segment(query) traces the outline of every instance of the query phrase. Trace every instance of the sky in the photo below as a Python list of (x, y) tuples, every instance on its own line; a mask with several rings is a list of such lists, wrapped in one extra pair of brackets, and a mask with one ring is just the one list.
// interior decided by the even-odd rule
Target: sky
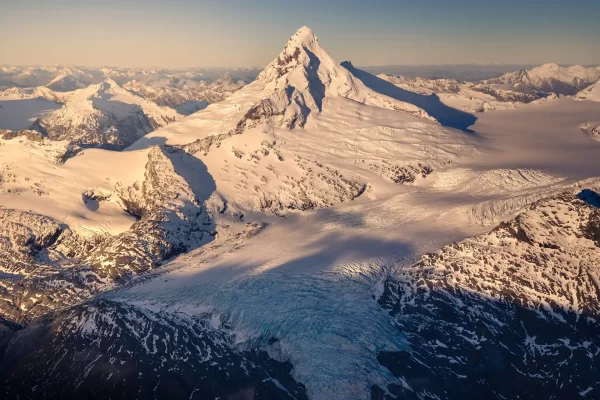
[(360, 66), (485, 63), (536, 64), (551, 62), (562, 64), (600, 64), (600, 0), (298, 0), (145, 0), (0, 0), (0, 64), (63, 64), (92, 66), (173, 67), (262, 67), (277, 56), (290, 36), (300, 27), (306, 25), (316, 33), (322, 46), (338, 61), (349, 60)]

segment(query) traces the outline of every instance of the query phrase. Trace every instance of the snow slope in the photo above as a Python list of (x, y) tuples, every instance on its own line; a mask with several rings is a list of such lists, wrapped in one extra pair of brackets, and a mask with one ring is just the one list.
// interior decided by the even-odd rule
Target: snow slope
[(15, 85), (29, 87), (41, 86), (45, 85), (53, 79), (53, 78), (61, 73), (61, 68), (57, 66), (26, 66), (20, 67), (16, 66), (12, 67), (3, 68), (2, 79), (8, 81)]
[(600, 81), (598, 81), (575, 95), (575, 99), (586, 100), (596, 101), (600, 101)]
[(62, 155), (66, 153), (69, 146), (68, 142), (45, 139), (38, 142), (21, 136), (8, 140), (0, 138), (0, 158), (2, 162), (0, 176), (0, 203), (2, 207), (24, 211), (31, 211), (50, 217), (70, 226), (73, 230), (83, 235), (91, 235), (105, 233), (116, 234), (127, 230), (134, 221), (133, 217), (125, 212), (121, 206), (112, 202), (103, 202), (96, 207), (86, 203), (83, 195), (87, 191), (105, 192), (109, 194), (114, 191), (115, 184), (120, 181), (125, 187), (143, 178), (147, 150), (122, 154), (102, 150), (88, 149), (62, 164)]
[(23, 88), (14, 87), (4, 90), (0, 90), (0, 129), (18, 130), (27, 129), (38, 119), (55, 110), (59, 109), (66, 100), (68, 96), (61, 93), (56, 93), (46, 87), (40, 86), (39, 87)]
[(597, 180), (592, 190), (584, 190), (577, 194), (568, 192), (534, 203), (515, 219), (500, 225), (488, 233), (446, 246), (437, 252), (423, 256), (418, 263), (402, 269), (384, 282), (379, 303), (393, 315), (395, 325), (411, 345), (411, 351), (380, 352), (378, 358), (397, 377), (401, 384), (389, 385), (387, 389), (399, 398), (460, 398), (475, 396), (485, 398), (565, 398), (594, 397), (599, 385), (595, 359), (600, 352), (598, 319), (598, 265), (600, 254), (600, 208)]
[[(3, 149), (30, 156), (29, 164), (20, 168), (12, 164), (7, 164), (2, 173), (2, 203), (8, 207), (0, 209), (0, 274), (8, 279), (0, 281), (0, 291), (3, 301), (0, 305), (2, 317), (14, 323), (28, 323), (34, 318), (89, 298), (93, 294), (129, 280), (134, 275), (159, 266), (165, 260), (211, 241), (215, 232), (211, 215), (224, 204), (213, 197), (214, 183), (198, 160), (178, 149), (161, 147), (125, 154), (89, 149), (72, 158), (65, 157), (60, 146), (71, 146), (64, 142), (49, 141), (34, 131), (4, 132)], [(34, 196), (47, 197), (44, 201), (31, 201)]]

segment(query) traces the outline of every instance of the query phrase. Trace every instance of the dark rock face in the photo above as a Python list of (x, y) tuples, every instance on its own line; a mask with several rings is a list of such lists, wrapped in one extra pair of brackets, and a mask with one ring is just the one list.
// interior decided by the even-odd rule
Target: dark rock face
[(600, 208), (600, 194), (599, 194), (592, 190), (588, 189), (584, 189), (576, 196), (580, 199), (584, 201), (588, 204), (597, 208)]
[(41, 142), (45, 136), (41, 133), (36, 130), (22, 130), (14, 131), (4, 130), (0, 130), (0, 138), (6, 140), (10, 140), (19, 137), (24, 137), (31, 141), (37, 142)]
[[(600, 341), (597, 327), (574, 313), (564, 313), (565, 322), (554, 320), (536, 311), (502, 302), (497, 303), (463, 291), (432, 290), (428, 293), (418, 292), (414, 304), (401, 310), (397, 307), (391, 311), (395, 315), (397, 325), (407, 337), (411, 345), (411, 352), (381, 352), (377, 359), (396, 376), (406, 383), (407, 387), (388, 388), (399, 398), (436, 398), (452, 399), (471, 398), (574, 398), (590, 387), (598, 388), (597, 368), (594, 359), (600, 350)], [(386, 298), (397, 296), (405, 289), (388, 282)], [(385, 307), (395, 307), (389, 303)]]
[(1, 317), (0, 318), (0, 365), (2, 365), (6, 349), (11, 339), (16, 332), (23, 328), (19, 325), (11, 322)]
[(306, 399), (305, 388), (290, 376), (292, 365), (273, 360), (263, 350), (238, 350), (234, 348), (232, 338), (225, 329), (215, 329), (205, 320), (190, 318), (182, 314), (157, 313), (127, 305), (101, 300), (97, 300), (71, 309), (56, 316), (49, 316), (15, 335), (7, 352), (0, 373), (0, 391), (8, 398), (52, 399), (85, 398), (138, 399), (170, 398), (175, 399), (199, 399), (212, 398), (235, 399)]
[(596, 392), (600, 387), (597, 358), (600, 354), (599, 296), (600, 248), (590, 233), (599, 227), (598, 209), (571, 195), (567, 194), (533, 204), (531, 209), (487, 234), (445, 247), (437, 253), (424, 256), (420, 262), (404, 270), (398, 278), (385, 281), (385, 291), (378, 301), (394, 318), (394, 322), (411, 346), (408, 352), (381, 352), (377, 357), (399, 380), (399, 385), (390, 385), (387, 397), (452, 399), (475, 398), (518, 398), (527, 399), (550, 398), (569, 399)]

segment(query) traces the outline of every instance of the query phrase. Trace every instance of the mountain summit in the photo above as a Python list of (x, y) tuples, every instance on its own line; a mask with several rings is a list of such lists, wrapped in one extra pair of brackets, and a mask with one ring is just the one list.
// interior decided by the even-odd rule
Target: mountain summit
[(317, 42), (318, 38), (310, 28), (305, 25), (297, 30), (295, 34), (289, 39), (288, 44), (294, 44), (299, 45), (310, 48), (311, 45)]
[(303, 26), (288, 41), (285, 47), (276, 59), (266, 66), (257, 78), (255, 84), (264, 86), (265, 93), (272, 93), (258, 105), (264, 116), (270, 119), (277, 117), (278, 125), (289, 128), (305, 125), (309, 113), (322, 111), (322, 105), (324, 97), (342, 97), (357, 101), (364, 104), (402, 111), (421, 117), (428, 117), (427, 113), (422, 109), (411, 104), (401, 102), (371, 90), (351, 74), (347, 69), (335, 62), (320, 45), (317, 37), (310, 28)]

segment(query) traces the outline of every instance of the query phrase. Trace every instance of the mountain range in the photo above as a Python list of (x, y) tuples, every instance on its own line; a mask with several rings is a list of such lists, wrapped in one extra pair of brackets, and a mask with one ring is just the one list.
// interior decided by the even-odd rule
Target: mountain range
[(233, 92), (244, 86), (247, 83), (238, 79), (234, 79), (230, 74), (226, 73), (225, 75), (216, 80), (211, 82), (177, 78), (169, 78), (148, 82), (145, 84), (134, 80), (126, 83), (123, 88), (144, 98), (153, 101), (161, 106), (170, 107), (176, 110), (183, 115), (188, 115), (206, 107), (209, 104), (218, 102), (223, 100), (230, 96)]
[[(26, 87), (13, 87), (0, 91), (0, 101), (12, 107), (5, 109), (6, 116), (0, 115), (0, 121), (4, 119), (7, 129), (17, 125), (22, 128), (38, 130), (51, 139), (66, 140), (77, 145), (121, 149), (150, 132), (205, 107), (210, 103), (221, 101), (246, 83), (235, 79), (228, 75), (210, 82), (175, 78), (163, 78), (151, 80), (144, 84), (134, 80), (121, 86), (109, 77), (97, 84), (84, 85), (75, 79), (73, 71), (69, 70), (70, 74), (62, 73), (46, 86)], [(11, 113), (14, 107), (26, 113)], [(66, 82), (77, 83), (71, 85)]]
[[(600, 166), (596, 161), (600, 147), (592, 134), (600, 106), (594, 99), (593, 70), (568, 69), (579, 80), (559, 82), (584, 90), (572, 97), (549, 94), (566, 72), (554, 67), (528, 71), (517, 81), (507, 75), (488, 82), (409, 78), (371, 73), (330, 57), (310, 28), (302, 27), (290, 38), (279, 55), (249, 83), (226, 75), (207, 84), (191, 76), (131, 79), (134, 74), (105, 68), (100, 81), (71, 91), (54, 91), (47, 87), (9, 88), (0, 99), (60, 103), (60, 109), (43, 114), (29, 129), (0, 130), (0, 384), (0, 391), (8, 398), (207, 398), (332, 399), (593, 398), (600, 387), (596, 361), (600, 350)], [(176, 108), (205, 100), (198, 111), (184, 117)], [(2, 70), (24, 83), (27, 70)], [(51, 80), (62, 75), (59, 68), (42, 73)]]
[(467, 82), (450, 79), (435, 79), (409, 78), (380, 74), (378, 77), (408, 91), (428, 96), (437, 95), (443, 103), (451, 107), (472, 113), (515, 108), (537, 101), (543, 101), (549, 94), (530, 90), (517, 90), (513, 88), (499, 88), (489, 84), (478, 82)]
[[(51, 138), (67, 138), (80, 145), (119, 148), (126, 147), (145, 134), (215, 103), (222, 101), (249, 82), (231, 74), (238, 74), (251, 81), (256, 75), (255, 70), (236, 70), (230, 71), (198, 69), (183, 70), (108, 68), (55, 67), (2, 67), (0, 78), (14, 85), (41, 84), (40, 86), (26, 87), (16, 86), (0, 91), (0, 101), (22, 99), (48, 100), (54, 103), (30, 102), (26, 105), (10, 104), (3, 112), (7, 121), (0, 128), (17, 129), (29, 128), (52, 133)], [(558, 95), (574, 95), (577, 99), (593, 98), (593, 86), (600, 78), (600, 67), (588, 68), (576, 65), (567, 68), (554, 64), (546, 64), (532, 69), (506, 73), (494, 79), (472, 82), (449, 79), (408, 78), (401, 76), (379, 74), (378, 78), (404, 90), (404, 94), (381, 88), (383, 82), (373, 81), (366, 86), (374, 85), (395, 100), (405, 101), (409, 92), (424, 96), (438, 96), (440, 105), (449, 107), (442, 112), (447, 115), (450, 108), (470, 114), (494, 110), (509, 109), (553, 99)], [(130, 97), (121, 89), (120, 108), (113, 100), (111, 110), (98, 108), (92, 117), (77, 110), (89, 109), (88, 96), (84, 94), (72, 95), (77, 90), (91, 91), (104, 81), (135, 95)], [(471, 118), (454, 113), (451, 117), (443, 116), (441, 123), (448, 123), (447, 119), (453, 119), (452, 126), (467, 128)], [(413, 96), (408, 103), (419, 107), (426, 112), (431, 110), (432, 99), (417, 99)], [(422, 100), (430, 104), (423, 108)], [(168, 107), (174, 111), (160, 109), (160, 107)], [(343, 83), (350, 88), (353, 82)], [(357, 71), (350, 63), (350, 71)], [(17, 120), (9, 120), (12, 113)], [(67, 130), (72, 133), (59, 133)]]
[(496, 78), (486, 81), (489, 83), (513, 85), (514, 89), (524, 88), (564, 95), (574, 95), (578, 92), (595, 83), (600, 79), (600, 67), (586, 68), (579, 65), (572, 66), (567, 68), (552, 63), (550, 64), (545, 64), (530, 70), (520, 70), (516, 72), (508, 73)]
[(0, 65), (0, 86), (13, 87), (55, 86), (52, 90), (59, 91), (72, 91), (93, 84), (97, 84), (109, 78), (121, 85), (131, 81), (136, 81), (148, 84), (155, 82), (174, 80), (187, 80), (191, 82), (204, 82), (209, 83), (228, 75), (234, 80), (252, 81), (260, 70), (249, 68), (211, 68), (166, 69), (146, 68), (127, 68), (105, 67), (96, 68), (69, 66), (14, 66)]

